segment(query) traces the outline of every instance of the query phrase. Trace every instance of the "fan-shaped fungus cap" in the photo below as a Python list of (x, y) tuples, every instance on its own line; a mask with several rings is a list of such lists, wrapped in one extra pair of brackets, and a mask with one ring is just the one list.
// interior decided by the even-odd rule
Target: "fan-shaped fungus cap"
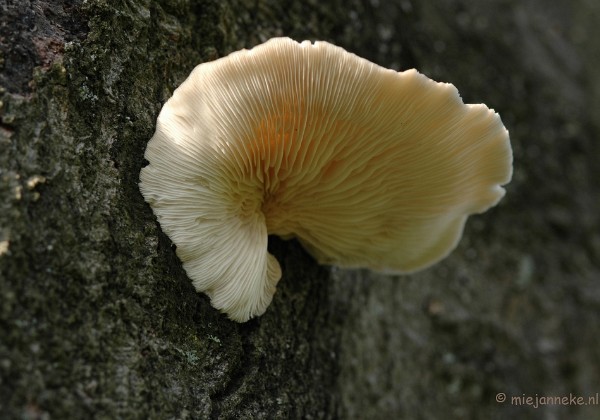
[(279, 37), (249, 50), (238, 51), (224, 58), (197, 66), (161, 110), (155, 133), (144, 154), (150, 165), (142, 169), (140, 189), (156, 214), (163, 229), (177, 247), (177, 253), (196, 289), (209, 295), (213, 306), (227, 313), (231, 319), (241, 322), (263, 313), (271, 301), (282, 272), (278, 263), (267, 251), (267, 234), (297, 238), (319, 262), (346, 267), (365, 267), (380, 271), (404, 273), (422, 269), (442, 259), (456, 246), (468, 215), (485, 211), (500, 200), (512, 171), (512, 157), (508, 134), (498, 115), (484, 105), (464, 105), (454, 85), (434, 82), (413, 69), (401, 72), (385, 69), (326, 42), (299, 42)]

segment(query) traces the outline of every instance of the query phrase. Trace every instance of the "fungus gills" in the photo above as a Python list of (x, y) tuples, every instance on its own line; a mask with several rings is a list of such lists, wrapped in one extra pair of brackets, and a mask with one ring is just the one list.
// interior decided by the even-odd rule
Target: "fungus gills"
[(454, 85), (434, 82), (413, 69), (402, 72), (385, 69), (327, 42), (299, 43), (287, 38), (275, 38), (250, 50), (242, 50), (212, 62), (198, 65), (164, 106), (144, 156), (150, 164), (141, 170), (140, 189), (155, 213), (163, 230), (177, 246), (177, 254), (197, 291), (207, 293), (213, 306), (240, 323), (263, 313), (271, 301), (282, 273), (278, 261), (267, 252), (267, 236), (296, 237), (320, 263), (349, 267), (364, 267), (388, 273), (409, 273), (429, 266), (447, 256), (459, 241), (468, 215), (485, 211), (501, 199), (512, 172), (512, 155), (508, 134), (498, 115), (484, 105), (464, 105)]

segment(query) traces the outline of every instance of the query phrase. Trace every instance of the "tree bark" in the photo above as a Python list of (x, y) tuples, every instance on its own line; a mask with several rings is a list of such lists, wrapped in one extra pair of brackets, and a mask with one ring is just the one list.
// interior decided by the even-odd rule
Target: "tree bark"
[[(2, 0), (0, 7), (0, 408), (1, 418), (346, 418), (350, 419), (515, 418), (600, 418), (600, 402), (587, 399), (600, 393), (600, 143), (600, 73), (600, 40), (593, 36), (600, 14), (600, 5), (583, 0), (555, 4), (539, 0), (482, 2), (464, 0), (410, 1), (172, 0)], [(152, 135), (159, 109), (195, 65), (284, 34), (298, 40), (327, 40), (383, 66), (403, 70), (414, 67), (435, 80), (455, 83), (466, 103), (484, 103), (498, 111), (510, 132), (515, 156), (514, 177), (500, 206), (483, 215), (471, 217), (458, 248), (442, 263), (412, 276), (392, 276), (320, 266), (295, 242), (270, 238), (269, 246), (285, 272), (267, 314), (244, 324), (234, 323), (212, 308), (206, 296), (196, 293), (137, 186), (146, 143)], [(586, 403), (540, 403), (539, 397), (584, 397)]]

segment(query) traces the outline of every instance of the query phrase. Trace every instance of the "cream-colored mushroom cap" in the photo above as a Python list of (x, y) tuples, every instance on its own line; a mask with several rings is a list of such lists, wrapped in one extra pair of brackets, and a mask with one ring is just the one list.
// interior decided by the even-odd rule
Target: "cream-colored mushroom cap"
[(445, 257), (456, 246), (468, 215), (485, 211), (500, 200), (512, 171), (512, 156), (508, 134), (498, 115), (484, 105), (464, 105), (454, 85), (434, 82), (415, 70), (398, 72), (381, 67), (326, 42), (296, 42), (287, 38), (275, 38), (250, 50), (238, 51), (224, 58), (197, 66), (161, 110), (154, 136), (148, 144), (145, 156), (150, 164), (142, 169), (140, 188), (163, 229), (177, 247), (177, 254), (196, 289), (209, 295), (212, 305), (226, 313), (231, 319), (242, 322), (263, 313), (271, 301), (281, 274), (280, 265), (267, 250), (267, 234), (297, 238), (319, 262), (344, 267), (365, 267), (379, 271), (405, 273), (425, 268)]

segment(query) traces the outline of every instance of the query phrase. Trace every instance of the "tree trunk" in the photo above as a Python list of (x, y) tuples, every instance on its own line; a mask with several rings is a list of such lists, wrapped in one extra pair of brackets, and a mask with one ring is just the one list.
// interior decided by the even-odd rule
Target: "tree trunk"
[[(1, 0), (0, 14), (0, 418), (325, 418), (372, 419), (495, 418), (600, 418), (600, 402), (587, 399), (600, 393), (600, 144), (600, 45), (596, 32), (600, 6), (591, 1), (553, 2), (538, 0), (471, 1), (265, 0)], [(284, 34), (295, 39), (324, 39), (384, 66), (402, 70), (414, 67), (435, 80), (455, 83), (466, 103), (484, 103), (498, 111), (510, 132), (515, 156), (514, 177), (500, 206), (483, 215), (471, 217), (458, 248), (444, 262), (413, 276), (391, 276), (319, 266), (296, 242), (270, 238), (269, 248), (281, 263), (284, 273), (273, 302), (264, 316), (244, 324), (233, 323), (211, 307), (207, 297), (196, 293), (137, 186), (145, 148), (160, 108), (195, 65)], [(547, 396), (583, 397), (586, 404), (544, 401)]]

